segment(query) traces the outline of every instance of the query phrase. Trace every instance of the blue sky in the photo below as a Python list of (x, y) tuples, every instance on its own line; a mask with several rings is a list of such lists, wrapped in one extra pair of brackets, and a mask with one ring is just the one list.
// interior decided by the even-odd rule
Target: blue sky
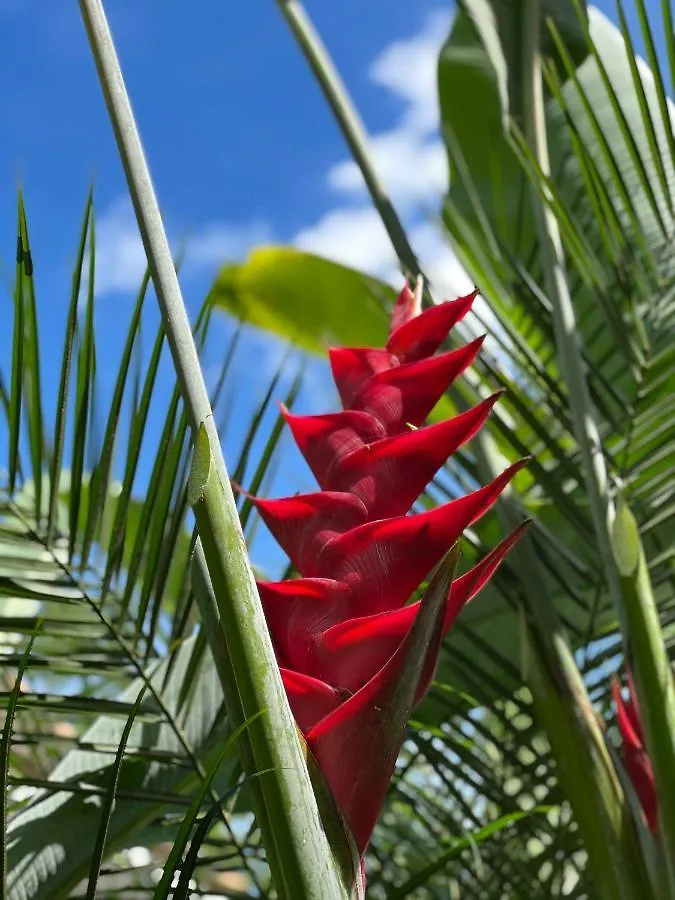
[[(245, 4), (200, 3), (197, 17), (194, 5), (168, 0), (119, 0), (106, 4), (163, 210), (174, 235), (208, 239), (197, 255), (201, 267), (227, 256), (238, 256), (250, 244), (264, 239), (313, 241), (310, 230), (333, 208), (354, 204), (355, 185), (344, 172), (332, 168), (346, 157), (341, 138), (272, 0), (253, 0)], [(125, 250), (121, 233), (134, 231), (119, 205), (127, 192), (75, 3), (5, 0), (0, 6), (5, 43), (2, 62), (4, 82), (13, 84), (3, 99), (4, 113), (0, 127), (0, 162), (7, 188), (21, 180), (25, 185), (37, 251), (44, 240), (43, 270), (67, 266), (71, 260), (80, 211), (89, 182), (93, 179), (103, 238), (109, 243), (100, 274), (100, 295), (135, 284), (140, 263), (128, 244)], [(330, 10), (325, 3), (314, 3), (310, 9), (374, 135), (395, 129), (413, 102), (427, 94), (426, 121), (415, 130), (425, 137), (433, 128), (433, 53), (449, 22), (449, 9), (424, 0), (414, 5), (379, 0), (365, 4), (352, 0)], [(401, 48), (400, 61), (423, 60), (425, 72), (394, 71), (382, 53), (398, 41), (409, 42), (408, 54)], [(14, 230), (11, 214), (2, 218), (3, 235)], [(111, 261), (128, 263), (120, 271)]]
[[(260, 242), (290, 242), (383, 276), (396, 278), (393, 254), (321, 96), (273, 0), (224, 3), (220, 0), (110, 0), (106, 5), (170, 237), (188, 243), (182, 282), (188, 304), (194, 312), (219, 266)], [(133, 298), (145, 264), (111, 132), (75, 0), (0, 0), (0, 77), (6, 86), (1, 99), (0, 136), (3, 212), (0, 218), (0, 276), (13, 273), (15, 241), (15, 188), (24, 185), (33, 246), (45, 361), (50, 372), (59, 362), (70, 275), (85, 196), (93, 181), (97, 216), (97, 323), (100, 335), (98, 376), (103, 393), (110, 389)], [(444, 286), (459, 291), (468, 283), (449, 257), (430, 217), (446, 184), (446, 161), (436, 131), (435, 67), (438, 49), (449, 27), (452, 5), (434, 0), (343, 0), (339, 3), (314, 0), (306, 6), (327, 43), (373, 137), (374, 157), (407, 223), (413, 244), (431, 271), (442, 272)], [(242, 384), (241, 424), (278, 360), (278, 349), (262, 336), (248, 335), (237, 368)], [(314, 394), (306, 397), (305, 411), (318, 403), (334, 405), (323, 367), (315, 365)], [(0, 354), (7, 361), (7, 306), (0, 308)], [(614, 19), (611, 2), (598, 5)], [(224, 342), (229, 326), (221, 323), (219, 332)], [(168, 387), (171, 373), (166, 365), (162, 377)], [(218, 362), (217, 345), (208, 358)]]
[[(375, 213), (370, 209), (332, 118), (273, 1), (258, 0), (238, 5), (203, 2), (196, 17), (193, 4), (153, 0), (117, 0), (106, 5), (170, 237), (177, 243), (187, 240), (187, 256), (182, 281), (187, 302), (194, 312), (219, 266), (260, 242), (291, 242), (381, 274), (395, 276), (394, 257)], [(98, 380), (103, 396), (110, 391), (135, 292), (144, 268), (144, 257), (76, 3), (8, 2), (0, 2), (0, 30), (9, 37), (1, 61), (3, 81), (14, 86), (4, 95), (0, 129), (0, 166), (5, 186), (5, 213), (0, 219), (0, 256), (3, 272), (12, 275), (15, 240), (14, 190), (20, 181), (24, 186), (32, 241), (46, 371), (58, 372), (70, 277), (85, 196), (93, 180), (97, 215), (97, 270)], [(430, 232), (421, 209), (433, 207), (444, 186), (446, 163), (436, 135), (435, 67), (438, 48), (450, 25), (450, 7), (423, 0), (413, 8), (407, 3), (350, 1), (336, 6), (317, 2), (309, 8), (374, 136), (374, 149), (384, 174), (409, 221)], [(240, 352), (237, 373), (242, 388), (234, 432), (242, 431), (279, 358), (279, 349), (261, 336), (249, 335)], [(305, 397), (304, 409), (335, 402), (323, 364), (314, 366), (313, 395)], [(206, 374), (216, 370), (221, 355), (211, 342)], [(231, 467), (239, 440), (225, 441)], [(165, 395), (172, 379), (168, 363), (162, 373)], [(306, 490), (312, 486), (309, 474), (295, 466)], [(7, 359), (9, 333), (0, 336), (3, 359)]]

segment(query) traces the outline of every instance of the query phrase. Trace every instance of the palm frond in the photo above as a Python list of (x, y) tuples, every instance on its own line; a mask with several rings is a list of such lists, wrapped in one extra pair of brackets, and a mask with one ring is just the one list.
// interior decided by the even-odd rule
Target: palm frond
[[(9, 802), (7, 897), (50, 897), (104, 892), (115, 871), (103, 862), (114, 851), (172, 841), (195, 793), (204, 797), (186, 820), (190, 826), (204, 804), (219, 810), (203, 847), (211, 855), (215, 846), (221, 859), (208, 873), (198, 861), (199, 878), (213, 879), (218, 871), (245, 890), (264, 894), (268, 880), (255, 829), (242, 839), (231, 795), (241, 775), (237, 761), (213, 767), (229, 731), (218, 675), (196, 613), (190, 575), (192, 541), (186, 496), (189, 450), (186, 421), (176, 387), (168, 392), (158, 376), (165, 343), (161, 326), (134, 384), (130, 376), (144, 321), (145, 278), (132, 309), (101, 441), (91, 427), (92, 408), (100, 402), (95, 375), (95, 252), (92, 203), (89, 198), (77, 255), (67, 316), (53, 440), (40, 439), (40, 460), (34, 456), (36, 438), (30, 414), (23, 423), (8, 401), (9, 421), (15, 416), (6, 472), (27, 441), (33, 477), (17, 464), (13, 486), (5, 475), (0, 484), (0, 592), (4, 598), (0, 628), (6, 689), (0, 696), (5, 709), (14, 710), (12, 732), (6, 734)], [(241, 435), (233, 432), (228, 443), (244, 479), (252, 445), (267, 447), (254, 476), (259, 484), (275, 458), (280, 428), (264, 414), (275, 392), (266, 389), (261, 412)], [(12, 360), (14, 384), (26, 385), (31, 403), (35, 354), (40, 355), (35, 328), (35, 350), (27, 339)], [(212, 400), (216, 408), (231, 385), (239, 331), (230, 329), (231, 338), (222, 355)], [(14, 314), (22, 334), (34, 311), (22, 260)], [(270, 378), (291, 404), (299, 382), (287, 386), (284, 359)], [(201, 347), (209, 334), (210, 308), (206, 305), (197, 318), (196, 333)], [(25, 659), (22, 647), (40, 623), (40, 631)], [(158, 437), (152, 436), (151, 425), (159, 414), (165, 423)], [(89, 259), (86, 299), (82, 299), (83, 265)], [(11, 671), (25, 670), (20, 695)], [(149, 870), (138, 874), (139, 884), (152, 887)], [(126, 448), (126, 455), (116, 461), (115, 444)], [(69, 376), (74, 352), (75, 378)]]

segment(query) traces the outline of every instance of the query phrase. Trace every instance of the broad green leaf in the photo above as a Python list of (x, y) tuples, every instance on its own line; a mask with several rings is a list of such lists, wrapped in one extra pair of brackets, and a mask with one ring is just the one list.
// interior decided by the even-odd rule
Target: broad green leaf
[[(669, 154), (655, 155), (654, 146), (667, 147), (670, 122), (663, 121), (659, 79), (630, 60), (620, 32), (595, 10), (589, 17), (589, 55), (579, 67), (556, 33), (558, 75), (550, 69), (547, 114), (554, 175), (545, 188), (552, 208), (560, 218), (570, 283), (593, 402), (597, 411), (611, 470), (626, 478), (646, 506), (658, 501), (661, 514), (641, 519), (649, 529), (647, 555), (667, 567), (665, 512), (657, 492), (667, 490), (669, 442), (662, 392), (675, 390), (675, 373), (667, 334), (672, 334), (671, 258), (660, 224), (672, 205), (663, 194), (663, 184), (675, 182), (675, 171)], [(447, 200), (446, 219), (456, 250), (485, 296), (499, 325), (508, 335), (500, 365), (519, 368), (503, 401), (513, 415), (513, 429), (493, 433), (505, 457), (526, 448), (535, 456), (536, 481), (521, 500), (544, 527), (537, 530), (538, 552), (549, 561), (554, 551), (556, 563), (544, 592), (556, 598), (558, 609), (576, 641), (613, 628), (617, 621), (599, 581), (586, 499), (552, 335), (549, 304), (541, 288), (541, 262), (530, 215), (529, 191), (531, 182), (543, 190), (542, 177), (522, 150), (503, 138), (498, 85), (488, 50), (480, 43), (467, 18), (459, 14), (439, 60), (441, 109), (453, 180)], [(498, 647), (510, 659), (517, 644), (508, 596), (498, 602), (490, 588), (465, 614), (482, 625), (488, 646), (504, 620)], [(672, 581), (658, 579), (657, 601), (666, 603), (672, 596)], [(646, 114), (651, 115), (651, 128), (643, 127)], [(489, 614), (494, 602), (496, 619)]]
[(354, 270), (311, 254), (284, 247), (263, 247), (253, 251), (244, 263), (223, 268), (210, 291), (209, 299), (214, 305), (251, 324), (284, 338), (313, 353), (324, 354), (329, 344), (350, 345), (380, 344), (386, 328), (385, 310), (393, 304), (396, 295), (391, 288), (380, 281)]
[[(511, 118), (520, 123), (521, 116), (524, 66), (528, 64), (523, 45), (524, 32), (528, 25), (526, 18), (529, 13), (528, 5), (521, 3), (506, 3), (501, 0), (463, 0), (462, 11), (455, 22), (453, 30), (461, 27), (460, 20), (464, 15), (470, 21), (486, 52), (496, 80), (504, 129), (508, 133)], [(550, 34), (547, 20), (554, 22), (576, 64), (582, 62), (589, 52), (573, 0), (544, 0), (541, 4), (541, 51), (544, 56), (554, 56), (557, 50)]]

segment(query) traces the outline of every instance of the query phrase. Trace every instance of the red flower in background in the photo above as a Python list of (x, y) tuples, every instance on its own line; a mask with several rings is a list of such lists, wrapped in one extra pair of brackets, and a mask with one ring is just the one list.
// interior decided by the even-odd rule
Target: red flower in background
[(632, 784), (645, 816), (648, 825), (652, 833), (656, 833), (658, 826), (657, 800), (654, 776), (650, 759), (646, 750), (633, 679), (629, 672), (628, 678), (629, 700), (622, 699), (620, 684), (615, 677), (612, 681), (612, 691), (617, 711), (617, 722), (622, 740), (622, 759), (627, 774)]
[[(421, 603), (406, 604), (421, 583), (468, 527), (488, 510), (523, 463), (516, 463), (485, 487), (439, 507), (414, 515), (407, 515), (418, 496), (453, 452), (481, 429), (498, 395), (447, 421), (420, 428), (448, 386), (474, 361), (483, 340), (435, 355), (451, 328), (469, 312), (476, 293), (419, 312), (419, 297), (406, 287), (396, 302), (386, 348), (346, 348), (330, 350), (330, 362), (344, 411), (324, 415), (298, 416), (282, 411), (297, 443), (319, 484), (319, 492), (272, 500), (254, 499), (259, 513), (302, 577), (258, 586), (291, 708), (362, 856), (381, 808), (403, 739), (403, 726), (388, 727), (388, 714), (405, 661), (408, 639)], [(469, 571), (454, 580), (447, 595), (442, 630), (445, 635), (463, 606), (484, 586), (522, 532), (522, 525)], [(416, 689), (411, 692), (407, 718), (430, 685), (440, 646), (440, 638), (430, 644)]]

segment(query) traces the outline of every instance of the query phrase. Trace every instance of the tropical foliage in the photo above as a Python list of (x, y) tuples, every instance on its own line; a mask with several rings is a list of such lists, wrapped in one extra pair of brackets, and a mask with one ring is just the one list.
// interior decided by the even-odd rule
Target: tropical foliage
[[(675, 42), (670, 4), (650, 17), (642, 0), (627, 14), (619, 3), (616, 26), (581, 3), (543, 3), (540, 31), (537, 5), (465, 1), (438, 60), (440, 112), (450, 183), (439, 224), (484, 298), (456, 329), (464, 340), (488, 330), (491, 349), (455, 382), (430, 417), (437, 422), (506, 389), (478, 438), (458, 448), (422, 493), (416, 508), (429, 511), (472, 491), (524, 455), (532, 456), (494, 512), (466, 530), (461, 571), (467, 572), (527, 516), (533, 520), (527, 535), (457, 620), (442, 646), (434, 681), (409, 725), (389, 792), (367, 852), (368, 897), (509, 898), (673, 896), (662, 887), (653, 808), (636, 782), (634, 753), (658, 784), (662, 756), (643, 757), (655, 727), (638, 618), (626, 630), (624, 553), (613, 530), (603, 552), (601, 510), (621, 493), (639, 529), (634, 600), (656, 603), (669, 651), (673, 639), (675, 471), (672, 233), (675, 228), (675, 140), (671, 97), (675, 76)], [(274, 896), (259, 825), (251, 811), (266, 774), (244, 775), (238, 752), (253, 725), (228, 718), (222, 687), (231, 661), (217, 649), (218, 613), (191, 562), (196, 536), (187, 498), (191, 455), (189, 416), (178, 383), (167, 393), (157, 376), (167, 355), (164, 329), (150, 314), (149, 274), (139, 289), (111, 396), (102, 396), (96, 373), (94, 212), (90, 198), (79, 233), (70, 295), (65, 300), (61, 368), (47, 371), (39, 331), (39, 259), (32, 259), (26, 212), (19, 198), (19, 249), (14, 286), (10, 353), (0, 361), (0, 579), (5, 721), (0, 752), (3, 780), (3, 897), (16, 898), (151, 896)], [(396, 292), (371, 277), (289, 248), (259, 248), (245, 262), (224, 267), (193, 326), (200, 352), (224, 310), (312, 353), (322, 353), (326, 340), (343, 345), (383, 345)], [(285, 424), (275, 401), (294, 411), (303, 380), (281, 360), (241, 435), (232, 426), (240, 326), (230, 326), (211, 394), (232, 480), (244, 488), (236, 502), (249, 544), (269, 514), (249, 498), (271, 494)], [(331, 102), (407, 275), (419, 275), (417, 260), (373, 167), (343, 88), (328, 76), (325, 53), (297, 3), (278, 3)], [(612, 673), (625, 667), (626, 645), (636, 669), (639, 709), (612, 696)], [(537, 95), (530, 64), (541, 51), (546, 155), (536, 139)], [(622, 861), (602, 854), (617, 839)], [(150, 353), (140, 352), (151, 323)], [(613, 581), (611, 548), (621, 564)]]

